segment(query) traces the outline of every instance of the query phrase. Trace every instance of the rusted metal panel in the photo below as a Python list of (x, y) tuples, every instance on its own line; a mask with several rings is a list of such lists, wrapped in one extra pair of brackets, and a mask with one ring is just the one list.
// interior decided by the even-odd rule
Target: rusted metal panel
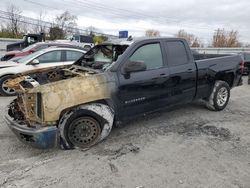
[(98, 100), (110, 98), (110, 93), (107, 87), (104, 75), (90, 75), (92, 76), (79, 77), (71, 78), (73, 79), (59, 81), (55, 84), (53, 83), (42, 86), (35, 88), (30, 92), (38, 92), (42, 93), (43, 100), (44, 118), (44, 122), (51, 121), (55, 121), (59, 120), (60, 113), (64, 110), (68, 108), (76, 106), (82, 104)]

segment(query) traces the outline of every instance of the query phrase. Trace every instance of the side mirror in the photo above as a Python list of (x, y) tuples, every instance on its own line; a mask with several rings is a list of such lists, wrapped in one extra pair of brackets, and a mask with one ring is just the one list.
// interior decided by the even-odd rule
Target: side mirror
[(130, 61), (126, 63), (123, 69), (125, 74), (130, 74), (128, 73), (136, 72), (145, 71), (147, 68), (145, 63), (140, 61)]
[(32, 60), (30, 64), (33, 65), (38, 65), (40, 63), (38, 59), (34, 59), (33, 62)]

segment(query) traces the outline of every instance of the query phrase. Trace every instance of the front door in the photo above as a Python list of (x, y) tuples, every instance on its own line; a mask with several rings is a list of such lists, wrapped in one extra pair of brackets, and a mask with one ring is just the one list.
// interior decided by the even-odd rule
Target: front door
[(135, 49), (133, 54), (130, 56), (126, 62), (133, 61), (139, 61), (144, 62), (147, 67), (145, 71), (137, 72), (130, 73), (129, 77), (122, 74), (118, 75), (120, 81), (117, 96), (119, 103), (118, 114), (122, 117), (132, 116), (147, 112), (155, 110), (163, 106), (163, 100), (169, 96), (169, 90), (167, 90), (166, 85), (169, 75), (169, 71), (164, 62), (164, 58), (160, 42), (153, 43), (142, 45)]

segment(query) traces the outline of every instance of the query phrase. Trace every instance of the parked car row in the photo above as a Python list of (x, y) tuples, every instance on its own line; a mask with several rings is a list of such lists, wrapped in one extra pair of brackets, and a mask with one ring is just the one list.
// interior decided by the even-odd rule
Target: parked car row
[(1, 59), (1, 61), (6, 61), (10, 60), (14, 58), (18, 58), (23, 57), (40, 50), (54, 46), (61, 47), (68, 47), (81, 49), (86, 51), (86, 50), (77, 45), (73, 44), (75, 43), (63, 42), (40, 42), (36, 43), (27, 47), (20, 51), (10, 51), (5, 54)]
[(0, 94), (4, 96), (12, 96), (16, 94), (15, 89), (7, 87), (7, 84), (10, 79), (16, 77), (16, 75), (28, 71), (34, 71), (39, 70), (45, 68), (50, 68), (54, 67), (71, 65), (84, 54), (87, 52), (79, 47), (78, 47), (67, 44), (59, 43), (37, 43), (28, 47), (22, 51), (13, 53), (12, 54), (16, 55), (11, 60), (5, 61), (0, 62)]
[[(21, 141), (39, 148), (48, 148), (60, 145), (63, 149), (82, 148), (88, 148), (98, 143), (108, 136), (114, 124), (124, 122), (130, 118), (200, 99), (204, 99), (209, 110), (218, 111), (223, 110), (228, 104), (231, 89), (242, 84), (243, 61), (240, 55), (214, 55), (206, 56), (199, 54), (192, 54), (187, 42), (183, 39), (175, 38), (162, 38), (143, 38), (130, 41), (118, 41), (108, 42), (95, 46), (79, 58), (81, 51), (72, 49), (52, 48), (42, 50), (34, 53), (22, 59), (18, 62), (13, 62), (16, 66), (4, 68), (10, 71), (14, 68), (15, 74), (22, 72), (17, 78), (6, 81), (2, 80), (3, 86), (15, 90), (19, 96), (9, 105), (6, 120), (9, 126)], [(77, 56), (75, 63), (68, 67), (55, 67), (57, 61), (61, 66), (70, 58)], [(49, 69), (41, 69), (45, 63)]]

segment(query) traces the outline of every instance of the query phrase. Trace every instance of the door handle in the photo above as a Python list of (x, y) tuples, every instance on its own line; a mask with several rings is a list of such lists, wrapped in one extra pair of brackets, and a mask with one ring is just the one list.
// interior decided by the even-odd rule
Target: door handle
[(188, 73), (192, 73), (193, 71), (194, 70), (190, 68), (189, 70), (188, 68), (186, 72)]
[(167, 75), (165, 73), (161, 73), (159, 76), (152, 78), (152, 80), (156, 80), (160, 78), (161, 77), (165, 77)]

